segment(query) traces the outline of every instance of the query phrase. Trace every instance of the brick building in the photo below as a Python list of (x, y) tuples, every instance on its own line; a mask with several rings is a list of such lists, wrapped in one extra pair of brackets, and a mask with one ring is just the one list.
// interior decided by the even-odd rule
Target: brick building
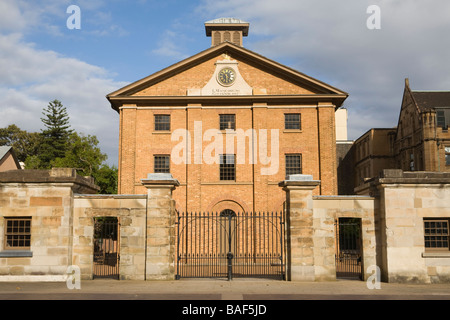
[(397, 126), (393, 128), (372, 128), (356, 140), (351, 150), (355, 169), (355, 180), (354, 187), (359, 187), (363, 185), (365, 180), (375, 177), (384, 169), (399, 169), (406, 171), (450, 172), (450, 134), (447, 129), (450, 122), (450, 91), (434, 91), (412, 90), (409, 84), (409, 79), (405, 79), (405, 86)]
[(21, 166), (18, 160), (13, 148), (9, 146), (0, 146), (0, 172), (11, 170), (21, 169)]
[(405, 86), (396, 135), (393, 147), (396, 168), (406, 171), (427, 171), (450, 172), (450, 134), (447, 129), (450, 123), (450, 91), (433, 91), (411, 90), (409, 84), (409, 80), (405, 79)]
[(356, 140), (353, 147), (352, 154), (354, 166), (354, 180), (353, 182), (354, 188), (364, 184), (366, 180), (377, 176), (384, 169), (394, 168), (393, 147), (393, 142), (395, 138), (396, 128), (371, 128)]
[(142, 194), (147, 192), (141, 181), (154, 172), (169, 173), (181, 183), (173, 193), (179, 211), (220, 211), (228, 209), (235, 211), (274, 211), (283, 209), (284, 196), (277, 184), (291, 174), (307, 174), (322, 182), (315, 194), (328, 195), (337, 194), (335, 111), (340, 108), (348, 94), (332, 86), (262, 56), (243, 47), (243, 37), (248, 35), (249, 24), (237, 19), (224, 18), (205, 22), (206, 35), (212, 37), (211, 47), (197, 54), (109, 94), (107, 98), (120, 117), (119, 164), (119, 180), (118, 193), (123, 194)]

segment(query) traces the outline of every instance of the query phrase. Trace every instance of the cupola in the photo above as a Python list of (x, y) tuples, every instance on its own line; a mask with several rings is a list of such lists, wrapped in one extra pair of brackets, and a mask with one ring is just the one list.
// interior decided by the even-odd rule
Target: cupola
[(215, 46), (226, 41), (234, 44), (239, 46), (243, 46), (243, 37), (248, 35), (249, 27), (249, 23), (239, 19), (231, 18), (219, 18), (205, 22), (205, 27), (206, 35), (212, 38), (212, 46)]

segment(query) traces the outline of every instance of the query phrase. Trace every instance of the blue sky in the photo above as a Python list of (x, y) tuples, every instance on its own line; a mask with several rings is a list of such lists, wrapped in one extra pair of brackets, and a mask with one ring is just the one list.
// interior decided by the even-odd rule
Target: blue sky
[[(24, 130), (38, 131), (43, 127), (40, 119), (42, 110), (52, 99), (59, 99), (67, 107), (73, 128), (79, 132), (98, 136), (102, 150), (108, 154), (110, 163), (117, 164), (118, 134), (118, 114), (112, 110), (105, 96), (109, 93), (208, 48), (211, 40), (205, 36), (204, 22), (218, 17), (234, 17), (250, 22), (249, 36), (244, 39), (244, 47), (339, 88), (351, 94), (344, 105), (349, 111), (348, 127), (350, 139), (355, 139), (372, 127), (392, 127), (396, 125), (404, 86), (404, 78), (409, 77), (412, 90), (450, 90), (450, 43), (448, 36), (450, 29), (450, 1), (446, 0), (247, 0), (202, 0), (194, 1), (168, 0), (164, 1), (148, 0), (125, 1), (121, 0), (0, 0), (0, 128), (14, 123)], [(70, 5), (77, 5), (81, 11), (81, 30), (69, 30), (65, 24), (70, 15), (66, 11)], [(381, 10), (381, 30), (370, 30), (365, 23), (370, 15), (366, 11), (370, 5), (377, 5)]]

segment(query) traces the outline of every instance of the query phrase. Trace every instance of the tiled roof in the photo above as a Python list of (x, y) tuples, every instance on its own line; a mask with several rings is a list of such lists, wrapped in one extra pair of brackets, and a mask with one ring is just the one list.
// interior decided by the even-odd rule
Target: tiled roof
[(412, 91), (413, 96), (418, 106), (421, 111), (425, 111), (433, 109), (437, 107), (450, 107), (450, 91)]
[(3, 158), (8, 152), (11, 148), (10, 146), (0, 146), (0, 160), (3, 159)]

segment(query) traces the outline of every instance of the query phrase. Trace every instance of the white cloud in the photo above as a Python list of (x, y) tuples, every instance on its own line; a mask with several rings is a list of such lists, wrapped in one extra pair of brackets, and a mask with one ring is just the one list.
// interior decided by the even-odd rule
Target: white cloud
[[(290, 66), (348, 92), (350, 96), (345, 104), (349, 111), (349, 136), (354, 139), (370, 128), (396, 126), (405, 77), (409, 77), (412, 89), (450, 90), (450, 64), (448, 60), (450, 53), (447, 32), (450, 28), (450, 21), (447, 17), (450, 10), (450, 2), (444, 0), (424, 1), (380, 0), (348, 0), (344, 2), (332, 0), (246, 0), (225, 0), (221, 1), (203, 0), (193, 14), (210, 19), (221, 17), (236, 17), (250, 22), (250, 36), (244, 40), (244, 46), (256, 52)], [(41, 49), (25, 38), (32, 33), (58, 35), (65, 30), (66, 8), (74, 2), (70, 0), (0, 0), (0, 128), (13, 123), (26, 130), (39, 131), (41, 112), (52, 99), (59, 99), (67, 107), (72, 125), (78, 131), (98, 136), (102, 149), (110, 155), (110, 160), (115, 162), (118, 146), (118, 116), (104, 96), (126, 84), (114, 80), (108, 70), (61, 54), (55, 51)], [(105, 0), (77, 0), (82, 12), (82, 34), (111, 35), (123, 35), (127, 32), (116, 24)], [(193, 32), (186, 33), (186, 28), (194, 28), (184, 21), (177, 21), (175, 16), (166, 31), (157, 33), (154, 54), (178, 61), (186, 57)], [(366, 29), (367, 7), (375, 3), (381, 7), (381, 30)], [(155, 42), (148, 43), (154, 48)]]
[(85, 33), (97, 36), (125, 36), (129, 33), (122, 27), (114, 22), (108, 7), (108, 2), (104, 0), (79, 0), (75, 1), (71, 0), (0, 0), (0, 30), (3, 34), (6, 32), (19, 32), (22, 34), (32, 34), (39, 33), (54, 36), (63, 36), (66, 29), (66, 21), (70, 14), (66, 12), (69, 6), (75, 4), (80, 8), (81, 18), (81, 29), (86, 29)]
[(22, 15), (20, 9), (17, 5), (14, 0), (4, 0), (0, 2), (0, 30), (7, 31), (12, 31), (23, 30), (27, 24), (27, 20), (25, 16)]
[[(204, 0), (198, 8), (199, 12), (209, 15), (213, 18), (224, 16), (239, 18), (250, 22), (250, 33), (244, 44), (249, 49), (279, 61), (290, 61), (289, 66), (326, 82), (348, 92), (350, 96), (345, 103), (349, 111), (349, 135), (353, 140), (372, 127), (391, 127), (396, 125), (402, 96), (405, 78), (409, 76), (412, 89), (450, 90), (450, 64), (448, 60), (450, 53), (450, 45), (448, 41), (450, 2), (443, 0), (426, 1), (372, 0), (348, 0), (344, 2), (331, 0), (276, 0), (249, 0), (245, 1), (234, 0), (222, 1)], [(369, 30), (366, 26), (366, 20), (371, 15), (366, 12), (368, 5), (377, 4), (381, 10), (381, 30)]]
[[(100, 148), (109, 156), (108, 163), (117, 164), (119, 117), (104, 96), (127, 84), (113, 80), (113, 75), (103, 68), (74, 58), (65, 56), (55, 51), (40, 49), (25, 38), (30, 35), (43, 33), (50, 37), (60, 36), (64, 30), (67, 17), (66, 9), (73, 1), (65, 0), (25, 1), (21, 0), (1, 0), (0, 7), (0, 127), (16, 124), (23, 130), (38, 131), (43, 128), (41, 119), (43, 109), (54, 99), (60, 100), (68, 111), (72, 128), (79, 132), (97, 136), (100, 142)], [(82, 8), (82, 13), (91, 12), (98, 19), (91, 34), (105, 35), (102, 30), (122, 35), (125, 31), (111, 22), (111, 16), (100, 9), (105, 6), (105, 0), (80, 0), (76, 3)]]

